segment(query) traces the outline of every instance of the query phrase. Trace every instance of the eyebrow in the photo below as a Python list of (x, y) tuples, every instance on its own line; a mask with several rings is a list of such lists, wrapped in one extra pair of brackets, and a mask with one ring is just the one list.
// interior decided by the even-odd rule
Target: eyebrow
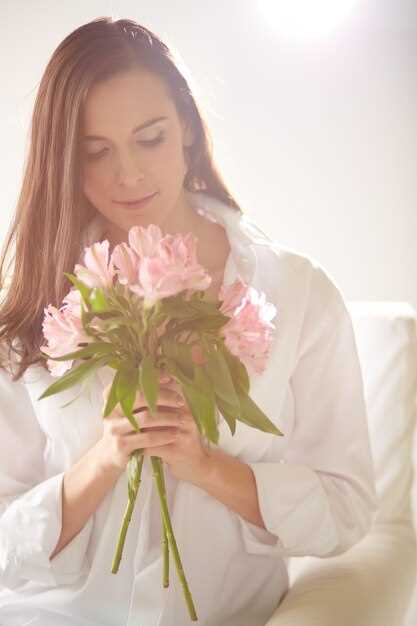
[[(132, 134), (142, 129), (152, 125), (156, 123), (157, 122), (168, 119), (165, 115), (161, 117), (151, 118), (142, 124), (137, 126), (132, 130)], [(103, 136), (95, 135), (86, 135), (82, 137), (83, 141), (98, 140), (106, 140), (107, 138)]]

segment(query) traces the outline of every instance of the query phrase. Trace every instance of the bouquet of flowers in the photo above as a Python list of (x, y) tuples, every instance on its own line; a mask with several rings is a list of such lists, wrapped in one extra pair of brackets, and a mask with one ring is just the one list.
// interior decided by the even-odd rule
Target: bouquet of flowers
[[(237, 419), (254, 428), (278, 435), (283, 435), (249, 396), (249, 373), (260, 374), (264, 370), (275, 326), (271, 321), (276, 313), (275, 305), (265, 302), (265, 296), (239, 280), (228, 286), (223, 286), (216, 301), (203, 299), (212, 278), (196, 260), (196, 237), (190, 233), (183, 235), (163, 234), (158, 226), (152, 224), (147, 227), (133, 226), (128, 233), (128, 242), (117, 245), (109, 257), (109, 240), (97, 242), (84, 249), (84, 265), (75, 264), (74, 274), (64, 273), (73, 285), (59, 309), (50, 304), (44, 310), (43, 333), (47, 343), (40, 348), (46, 356), (49, 372), (59, 379), (47, 388), (39, 399), (50, 396), (88, 379), (100, 368), (107, 366), (115, 370), (102, 417), (106, 418), (118, 404), (136, 432), (141, 430), (134, 408), (137, 393), (142, 392), (152, 416), (156, 412), (160, 376), (168, 375), (179, 385), (203, 440), (217, 444), (219, 439), (218, 422), (220, 411), (234, 436)], [(179, 554), (166, 501), (163, 463), (159, 457), (151, 456), (152, 469), (160, 500), (163, 530), (164, 562), (164, 587), (168, 586), (168, 559), (171, 548), (191, 618), (195, 622), (197, 617)], [(141, 450), (135, 450), (128, 463), (128, 501), (119, 536), (112, 566), (113, 574), (118, 571), (126, 534), (138, 493), (144, 456)]]

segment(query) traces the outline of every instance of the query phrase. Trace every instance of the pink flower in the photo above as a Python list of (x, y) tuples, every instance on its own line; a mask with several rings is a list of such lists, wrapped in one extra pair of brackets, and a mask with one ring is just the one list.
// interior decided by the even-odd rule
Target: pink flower
[(226, 315), (228, 315), (230, 311), (232, 314), (242, 303), (247, 294), (248, 286), (238, 278), (232, 284), (227, 286), (223, 284), (219, 293), (219, 299), (222, 303), (220, 311)]
[(239, 279), (231, 285), (222, 290), (223, 303), (219, 311), (231, 317), (230, 321), (220, 329), (226, 345), (230, 352), (239, 358), (247, 368), (249, 373), (261, 374), (265, 369), (273, 334), (275, 327), (270, 321), (276, 314), (276, 307), (270, 303), (266, 303), (264, 293), (260, 293), (251, 286), (247, 287)]
[(175, 272), (181, 272), (183, 283), (183, 289), (202, 290), (206, 289), (211, 283), (212, 279), (203, 267), (197, 262), (196, 245), (197, 241), (195, 236), (191, 232), (183, 236), (179, 235), (166, 235), (160, 243), (161, 253), (162, 255)]
[(95, 243), (85, 249), (84, 260), (85, 266), (76, 263), (74, 271), (78, 278), (84, 282), (88, 287), (111, 287), (115, 273), (112, 261), (109, 262), (109, 240)]
[[(40, 350), (50, 357), (58, 357), (77, 350), (81, 342), (88, 342), (92, 339), (85, 333), (82, 324), (80, 316), (73, 308), (71, 300), (75, 300), (76, 296), (73, 292), (69, 292), (66, 298), (67, 305), (58, 309), (52, 305), (48, 305), (44, 310), (45, 315), (42, 326), (44, 336), (47, 341), (47, 345), (41, 346)], [(70, 369), (74, 360), (60, 361), (56, 361), (48, 359), (47, 364), (50, 371), (53, 376), (60, 376)]]
[[(72, 316), (79, 318), (81, 324), (81, 311), (83, 303), (83, 299), (80, 292), (76, 288), (72, 288), (64, 298), (63, 303), (61, 309), (65, 309), (67, 312), (71, 312)], [(88, 324), (94, 329), (101, 332), (105, 332), (105, 323), (98, 317), (94, 317)], [(89, 340), (91, 342), (91, 336)]]
[(139, 262), (139, 258), (133, 249), (129, 247), (125, 242), (116, 246), (113, 251), (111, 257), (111, 262), (113, 266), (116, 266), (116, 270), (119, 282), (124, 285), (128, 285), (135, 284), (137, 281)]
[(163, 237), (161, 229), (156, 224), (151, 224), (147, 227), (137, 226), (132, 227), (129, 231), (128, 236), (129, 245), (137, 255), (139, 258), (156, 256), (159, 244)]
[(149, 306), (153, 304), (159, 299), (177, 294), (183, 290), (183, 284), (182, 275), (178, 272), (174, 266), (170, 266), (163, 258), (157, 257), (146, 257), (141, 260), (138, 273), (138, 281), (136, 285), (129, 286), (131, 290), (140, 296), (144, 298)]
[(151, 306), (159, 299), (175, 295), (187, 289), (200, 290), (206, 289), (211, 284), (211, 277), (197, 261), (196, 254), (196, 239), (190, 232), (184, 236), (179, 234), (175, 235), (169, 234), (163, 236), (159, 227), (153, 223), (146, 228), (139, 226), (135, 226), (130, 229), (128, 236), (130, 247), (123, 243), (113, 251), (111, 261), (116, 267), (120, 283), (128, 285), (130, 290), (145, 299), (145, 306)]
[(77, 288), (73, 287), (67, 294), (63, 299), (63, 304), (61, 308), (64, 308), (71, 312), (73, 315), (79, 317), (81, 320), (81, 314), (82, 298), (81, 294)]

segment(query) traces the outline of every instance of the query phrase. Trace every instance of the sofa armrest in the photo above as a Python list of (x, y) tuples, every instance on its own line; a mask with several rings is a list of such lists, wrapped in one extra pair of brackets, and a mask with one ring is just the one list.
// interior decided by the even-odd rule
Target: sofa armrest
[(399, 524), (375, 529), (351, 549), (341, 555), (323, 559), (314, 557), (292, 558), (289, 564), (290, 587), (275, 612), (267, 622), (266, 626), (356, 626), (402, 626), (411, 600), (416, 578), (416, 544), (414, 531), (408, 524)]

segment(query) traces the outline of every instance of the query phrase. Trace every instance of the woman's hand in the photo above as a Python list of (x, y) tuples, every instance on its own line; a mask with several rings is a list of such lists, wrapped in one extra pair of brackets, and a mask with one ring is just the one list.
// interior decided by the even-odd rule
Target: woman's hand
[[(119, 404), (108, 417), (104, 418), (104, 429), (102, 437), (103, 456), (108, 464), (116, 466), (122, 471), (126, 466), (133, 451), (140, 448), (145, 456), (159, 456), (168, 466), (173, 476), (179, 480), (185, 480), (198, 485), (209, 470), (210, 462), (210, 453), (201, 437), (193, 416), (176, 382), (171, 379), (165, 383), (161, 378), (156, 414), (152, 415), (142, 393), (138, 393), (134, 406), (135, 416), (142, 432), (135, 431), (128, 419), (123, 415)], [(102, 399), (106, 402), (111, 385), (107, 385)]]

